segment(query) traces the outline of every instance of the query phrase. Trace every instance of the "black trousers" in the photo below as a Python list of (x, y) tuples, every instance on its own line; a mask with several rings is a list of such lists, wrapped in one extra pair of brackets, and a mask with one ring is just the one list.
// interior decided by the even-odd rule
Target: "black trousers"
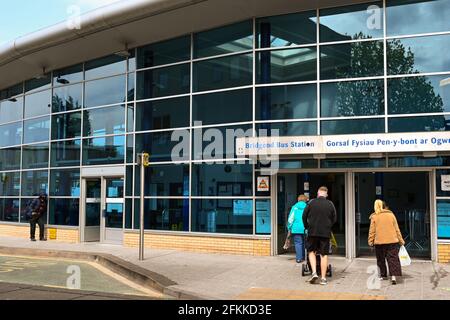
[(376, 256), (377, 260), (377, 264), (380, 270), (380, 277), (387, 277), (386, 259), (389, 268), (389, 272), (391, 276), (402, 276), (402, 272), (401, 265), (399, 257), (399, 244), (386, 244), (382, 245), (375, 245)]
[(30, 238), (35, 240), (36, 224), (38, 224), (39, 228), (39, 236), (40, 240), (43, 240), (44, 238), (44, 217), (41, 215), (33, 215), (31, 219), (30, 220)]

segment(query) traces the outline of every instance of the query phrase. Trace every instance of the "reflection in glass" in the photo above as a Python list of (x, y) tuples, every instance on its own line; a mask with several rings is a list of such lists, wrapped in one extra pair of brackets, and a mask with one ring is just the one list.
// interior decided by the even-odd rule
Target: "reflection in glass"
[(71, 84), (82, 81), (83, 79), (83, 64), (79, 64), (77, 65), (58, 70), (53, 71), (53, 85), (55, 86)]
[(68, 113), (56, 115), (52, 116), (52, 139), (55, 140), (67, 139), (81, 137), (81, 112), (77, 112), (75, 113)]
[(200, 121), (205, 125), (224, 123), (231, 123), (248, 121), (252, 121), (252, 113), (253, 108), (252, 99), (253, 94), (251, 89), (244, 89), (244, 90), (221, 92), (217, 93), (197, 95), (193, 97), (193, 122)]
[(127, 107), (127, 132), (131, 132), (135, 131), (134, 128), (134, 105), (132, 104), (128, 104)]
[(51, 86), (51, 75), (52, 74), (48, 73), (27, 81), (25, 81), (25, 93), (29, 93), (38, 91), (50, 88)]
[(127, 101), (134, 101), (135, 99), (135, 73), (130, 73), (128, 74), (127, 91)]
[(126, 75), (122, 75), (118, 76), (99, 80), (91, 81), (85, 83), (85, 108), (89, 108), (93, 107), (113, 104), (125, 102), (126, 98)]
[(105, 227), (108, 228), (114, 228), (119, 229), (123, 228), (123, 204), (121, 203), (107, 203), (106, 205), (105, 218)]
[(316, 11), (310, 11), (306, 12), (297, 13), (268, 17), (260, 18), (256, 20), (257, 48), (281, 47), (297, 45), (302, 45), (316, 42), (316, 30), (317, 26)]
[(252, 190), (253, 172), (252, 166), (248, 164), (211, 164), (206, 163), (202, 164), (194, 164), (192, 168), (192, 196), (229, 196), (252, 196), (253, 192)]
[(199, 58), (243, 51), (248, 50), (252, 50), (253, 46), (253, 25), (252, 20), (246, 21), (199, 33), (194, 34), (194, 58)]
[(45, 141), (49, 140), (50, 122), (50, 116), (46, 117), (24, 121), (24, 143), (31, 143), (36, 142)]
[(232, 234), (253, 234), (253, 200), (246, 200), (242, 199), (238, 200), (230, 199), (218, 199), (196, 200), (192, 200), (192, 225), (191, 227), (193, 232), (217, 233)]
[(317, 79), (317, 52), (316, 47), (310, 47), (308, 48), (289, 49), (281, 50), (267, 51), (259, 52), (257, 55), (257, 69), (256, 80), (258, 84), (291, 82), (302, 81), (309, 81)]
[(0, 102), (0, 123), (5, 123), (14, 121), (21, 120), (23, 115), (23, 99), (22, 97), (18, 97), (10, 100), (7, 100)]
[(17, 123), (13, 123), (0, 126), (0, 147), (12, 146), (21, 144), (22, 132), (22, 122), (15, 122)]
[(99, 136), (111, 134), (116, 134), (125, 133), (125, 107), (122, 105), (118, 106), (87, 110), (84, 111), (84, 119), (83, 124), (84, 128), (83, 132), (83, 136)]
[(432, 1), (424, 0), (410, 0), (406, 1), (402, 0), (391, 0), (386, 2), (387, 8), (387, 32), (388, 36), (403, 35), (407, 35), (425, 33), (446, 31), (450, 31), (450, 21), (448, 18), (450, 15), (450, 8), (448, 5), (448, 0), (436, 0)]
[[(145, 196), (153, 196), (151, 197), (160, 196), (189, 196), (189, 166), (181, 164), (171, 164), (169, 165), (153, 165), (146, 169), (145, 192)], [(140, 196), (140, 172), (138, 168), (136, 171), (135, 188), (135, 196)]]
[[(144, 206), (144, 226), (146, 230), (184, 231), (189, 231), (189, 199), (146, 199)], [(135, 201), (135, 228), (139, 228), (139, 202)]]
[(450, 112), (450, 74), (443, 76), (431, 76), (411, 77), (388, 79), (388, 106), (389, 114), (427, 113), (431, 113)]
[(85, 139), (83, 142), (83, 165), (90, 165), (113, 164), (124, 163), (125, 157), (125, 136), (110, 136), (108, 137), (104, 137), (89, 139)]
[(80, 158), (81, 140), (71, 140), (67, 141), (56, 142), (52, 143), (51, 158), (51, 166), (54, 167), (80, 166)]
[[(195, 129), (193, 135), (193, 159), (198, 160), (202, 160), (213, 159), (217, 160), (224, 159), (233, 159), (237, 158), (236, 151), (236, 139), (243, 137), (251, 137), (253, 132), (251, 125), (243, 125), (239, 126), (235, 126), (212, 128), (207, 128)], [(203, 141), (201, 141), (201, 137), (203, 137)]]
[(20, 172), (2, 172), (4, 173), (0, 173), (0, 196), (19, 196), (20, 194)]
[(182, 127), (186, 127), (189, 126), (190, 112), (190, 97), (182, 97), (180, 98), (173, 98), (165, 100), (150, 101), (139, 103), (137, 104), (136, 125), (136, 131), (141, 131), (163, 129)]
[(446, 199), (447, 200), (441, 199), (443, 200), (437, 200), (437, 233), (438, 239), (450, 239), (450, 200)]
[(50, 175), (50, 196), (63, 196), (80, 197), (80, 169), (68, 169), (66, 170), (51, 170)]
[(442, 35), (438, 36), (433, 36), (399, 39), (387, 40), (388, 75), (410, 74), (432, 72), (443, 72), (450, 71), (450, 59), (448, 53), (450, 50), (450, 35)]
[(191, 36), (184, 36), (182, 37), (152, 44), (139, 48), (138, 49), (138, 69), (151, 67), (179, 62), (189, 60), (191, 55)]
[(49, 225), (66, 226), (79, 226), (79, 199), (50, 199), (49, 204)]
[(106, 197), (109, 198), (123, 198), (124, 194), (124, 180), (122, 179), (110, 179), (106, 180)]
[(154, 98), (173, 95), (186, 94), (190, 92), (190, 63), (177, 65), (174, 66), (143, 71), (137, 73), (137, 100)]
[(86, 198), (95, 199), (99, 199), (101, 196), (101, 180), (99, 179), (95, 180), (90, 180), (86, 181)]
[(132, 209), (133, 211), (132, 204), (133, 200), (131, 199), (125, 199), (125, 229), (132, 229)]
[(51, 113), (51, 92), (52, 91), (49, 90), (25, 96), (25, 118), (36, 117), (36, 116), (45, 115)]
[(243, 86), (252, 84), (253, 59), (252, 54), (246, 54), (242, 55), (237, 55), (201, 61), (194, 63), (193, 88), (195, 92), (212, 90), (217, 89)]
[(126, 162), (129, 163), (133, 163), (134, 159), (134, 136), (132, 135), (127, 135), (126, 138)]
[(354, 159), (325, 159), (321, 160), (321, 168), (384, 168), (386, 165), (386, 161), (384, 158), (378, 159), (352, 158)]
[(0, 150), (0, 171), (7, 170), (13, 170), (20, 169), (21, 159), (20, 161), (21, 153), (21, 147), (16, 147), (12, 148), (4, 149)]
[(93, 226), (100, 226), (100, 211), (101, 207), (100, 203), (86, 203), (86, 207), (85, 208), (86, 212), (85, 223), (86, 227)]
[(343, 116), (347, 117), (354, 116), (384, 115), (384, 80), (371, 80), (369, 81), (353, 81), (347, 82), (325, 83), (321, 84), (321, 117), (334, 117)]
[(425, 117), (413, 117), (389, 118), (389, 132), (410, 132), (433, 131), (450, 131), (450, 116), (427, 116)]
[(385, 133), (385, 119), (353, 119), (351, 120), (339, 120), (321, 121), (321, 134), (324, 135), (355, 134), (376, 133)]
[(372, 2), (370, 3), (320, 10), (320, 41), (323, 42), (346, 41), (354, 39), (367, 38), (376, 38), (383, 37), (383, 2)]
[(58, 87), (53, 89), (52, 108), (54, 112), (61, 112), (74, 110), (82, 108), (82, 83), (78, 84), (67, 86)]
[(0, 199), (0, 221), (7, 222), (19, 222), (19, 203), (20, 203), (19, 199)]
[(22, 196), (36, 196), (43, 192), (48, 193), (48, 170), (43, 170), (39, 171), (26, 171), (22, 172)]
[(321, 72), (321, 79), (330, 79), (351, 78), (377, 76), (382, 76), (384, 73), (384, 50), (383, 41), (368, 41), (364, 42), (360, 42), (321, 46), (321, 60), (320, 64)]
[(133, 166), (128, 166), (126, 167), (125, 180), (126, 181), (125, 188), (125, 194), (128, 198), (128, 196), (133, 196)]
[(22, 161), (22, 165), (23, 169), (47, 168), (49, 159), (49, 143), (44, 143), (46, 144), (42, 144), (27, 146), (23, 146)]
[[(172, 152), (174, 151), (174, 147), (181, 142), (188, 146), (189, 142), (189, 130), (184, 130), (180, 131), (156, 132), (153, 133), (139, 134), (136, 135), (136, 152), (140, 152), (140, 150), (145, 150), (151, 154), (150, 160), (151, 162), (172, 161)], [(189, 160), (189, 149), (180, 150), (181, 153), (173, 154), (176, 158), (180, 158), (176, 160)], [(174, 134), (174, 141), (172, 141), (172, 134)]]
[(433, 167), (446, 166), (450, 166), (450, 157), (444, 157), (446, 156), (438, 157), (432, 157), (410, 156), (404, 156), (402, 157), (388, 157), (388, 163), (389, 167)]
[(317, 121), (307, 121), (305, 122), (289, 122), (269, 123), (265, 123), (257, 124), (256, 129), (260, 136), (266, 134), (269, 136), (304, 136), (317, 135)]
[(85, 79), (87, 80), (119, 74), (127, 72), (127, 59), (118, 55), (111, 55), (109, 56), (87, 62), (85, 64)]
[(9, 99), (18, 95), (23, 94), (23, 83), (20, 83), (2, 90), (0, 90), (0, 100), (4, 100)]

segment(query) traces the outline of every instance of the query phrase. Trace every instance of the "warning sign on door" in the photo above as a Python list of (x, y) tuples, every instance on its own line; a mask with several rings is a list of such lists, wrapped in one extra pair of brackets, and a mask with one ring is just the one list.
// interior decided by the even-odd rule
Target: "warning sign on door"
[(258, 177), (257, 180), (257, 191), (260, 192), (269, 192), (270, 190), (270, 177)]

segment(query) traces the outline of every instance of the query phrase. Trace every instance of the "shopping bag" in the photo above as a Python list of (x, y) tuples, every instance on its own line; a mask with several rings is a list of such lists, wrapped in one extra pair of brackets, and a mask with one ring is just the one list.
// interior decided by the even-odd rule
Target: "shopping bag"
[(291, 231), (289, 231), (286, 238), (285, 243), (283, 247), (284, 250), (288, 250), (291, 246)]
[(405, 247), (403, 246), (402, 245), (399, 251), (399, 257), (402, 268), (404, 266), (408, 266), (411, 264), (411, 260), (409, 255)]

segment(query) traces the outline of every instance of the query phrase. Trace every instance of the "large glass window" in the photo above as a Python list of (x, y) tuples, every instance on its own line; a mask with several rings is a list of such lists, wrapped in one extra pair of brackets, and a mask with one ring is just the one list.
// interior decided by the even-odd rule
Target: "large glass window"
[(388, 36), (415, 34), (433, 32), (450, 31), (450, 21), (448, 18), (450, 15), (450, 8), (447, 0), (436, 0), (432, 1), (426, 0), (391, 0), (386, 2), (387, 8), (387, 32)]
[(317, 51), (316, 47), (311, 47), (307, 48), (286, 49), (282, 50), (266, 51), (257, 53), (257, 73), (256, 75), (257, 83), (261, 84), (270, 83), (278, 83), (302, 81), (309, 81), (317, 79)]
[(182, 97), (180, 98), (173, 98), (165, 100), (150, 101), (138, 103), (136, 109), (136, 131), (140, 131), (164, 129), (181, 127), (185, 127), (189, 126), (190, 116), (190, 97)]
[[(296, 122), (285, 122), (269, 123), (265, 123), (257, 124), (256, 128), (257, 132), (265, 132), (259, 130), (266, 130), (267, 136), (275, 135), (284, 136), (302, 136), (317, 135), (317, 121), (300, 121)], [(273, 129), (273, 135), (271, 133)]]
[(316, 42), (316, 23), (317, 25), (316, 11), (310, 11), (306, 12), (296, 13), (291, 14), (276, 16), (261, 18), (256, 20), (257, 47), (260, 48), (277, 47), (281, 47), (297, 45), (302, 45)]
[(82, 81), (83, 79), (83, 64), (79, 64), (77, 65), (62, 69), (53, 71), (53, 84), (54, 86), (65, 85)]
[[(55, 140), (67, 139), (81, 137), (81, 112), (76, 112), (74, 113), (68, 113), (52, 116), (52, 139)], [(85, 114), (89, 112), (85, 111)]]
[(401, 156), (397, 157), (388, 157), (388, 166), (391, 167), (433, 167), (446, 166), (450, 166), (450, 157), (444, 157), (446, 156), (438, 157), (434, 157), (412, 156)]
[(252, 54), (245, 54), (243, 55), (236, 55), (213, 59), (201, 61), (194, 63), (193, 88), (195, 92), (213, 90), (217, 89), (243, 86), (252, 84), (253, 62)]
[(85, 108), (89, 108), (97, 106), (109, 105), (111, 104), (122, 103), (126, 101), (126, 75), (118, 76), (99, 80), (91, 81), (85, 83)]
[[(161, 196), (175, 196), (179, 197), (184, 196), (189, 196), (189, 166), (181, 164), (171, 164), (169, 165), (153, 165), (146, 169), (145, 196), (150, 196), (154, 197)], [(135, 196), (140, 196), (140, 170), (135, 170), (136, 175), (135, 184)]]
[[(145, 229), (150, 230), (183, 231), (189, 231), (189, 199), (146, 199), (144, 206), (144, 225)], [(135, 212), (139, 213), (139, 202), (135, 201)], [(139, 218), (135, 216), (135, 228), (139, 228)]]
[(0, 196), (19, 196), (20, 194), (20, 172), (2, 172), (4, 173), (0, 173)]
[(387, 40), (388, 74), (394, 75), (403, 74), (425, 73), (430, 72), (443, 72), (450, 71), (450, 60), (446, 53), (450, 51), (450, 35), (440, 35), (436, 36), (419, 37), (401, 39)]
[(0, 199), (0, 221), (7, 222), (19, 222), (19, 206), (20, 200), (18, 199)]
[(182, 64), (173, 66), (143, 71), (137, 73), (137, 100), (184, 94), (190, 93), (190, 64)]
[(22, 122), (15, 122), (17, 123), (13, 123), (5, 125), (0, 126), (0, 147), (12, 146), (21, 144), (22, 132)]
[(203, 125), (207, 125), (223, 123), (232, 123), (237, 122), (252, 121), (253, 108), (252, 107), (252, 96), (253, 94), (251, 89), (244, 89), (246, 90), (231, 91), (198, 95), (193, 97), (193, 122), (202, 122)]
[(45, 115), (51, 113), (51, 90), (47, 90), (41, 92), (25, 96), (25, 118), (36, 117), (36, 116)]
[(51, 170), (50, 177), (50, 196), (65, 196), (80, 197), (80, 169), (68, 169), (66, 170)]
[(450, 116), (429, 116), (425, 117), (411, 117), (389, 118), (389, 132), (410, 132), (433, 131), (450, 131)]
[[(139, 152), (145, 151), (151, 154), (150, 162), (173, 161), (172, 154), (176, 149), (174, 149), (175, 146), (180, 144), (185, 146), (185, 148), (179, 148), (180, 152), (173, 155), (179, 159), (173, 159), (176, 160), (189, 160), (189, 131), (181, 130), (183, 131), (170, 131), (141, 134), (136, 135), (136, 152), (141, 153)], [(171, 138), (173, 133), (173, 139)]]
[(29, 93), (38, 91), (50, 88), (51, 86), (51, 77), (50, 73), (46, 73), (48, 74), (40, 75), (40, 76), (30, 80), (26, 81), (25, 82), (25, 93)]
[(55, 142), (51, 144), (51, 166), (53, 167), (80, 166), (80, 154), (81, 140), (70, 140), (68, 141)]
[(196, 160), (206, 160), (213, 159), (217, 160), (226, 159), (232, 159), (237, 158), (236, 152), (236, 138), (247, 137), (252, 136), (252, 125), (243, 125), (241, 126), (220, 127), (214, 128), (207, 128), (195, 129), (193, 135), (193, 158)]
[(17, 98), (12, 98), (9, 100), (7, 100), (0, 102), (0, 123), (5, 123), (14, 121), (21, 120), (23, 115), (23, 100), (22, 96)]
[(320, 41), (323, 42), (346, 41), (354, 39), (376, 38), (383, 37), (383, 2), (372, 2), (370, 3), (327, 9), (320, 10)]
[(352, 78), (360, 77), (381, 76), (384, 74), (384, 50), (383, 41), (366, 41), (364, 42), (346, 43), (342, 44), (321, 46), (321, 60), (320, 64), (321, 72), (321, 80), (329, 79)]
[(5, 89), (1, 90), (0, 91), (0, 100), (3, 100), (12, 98), (21, 94), (23, 94), (23, 83), (20, 83)]
[(201, 164), (194, 164), (192, 168), (192, 196), (216, 196), (221, 197), (252, 196), (253, 192), (252, 187), (253, 175), (252, 166), (248, 164), (221, 164), (203, 163)]
[(49, 225), (70, 226), (79, 226), (79, 199), (50, 199), (49, 204)]
[(437, 231), (437, 235), (439, 239), (450, 239), (450, 200), (438, 200), (437, 203), (437, 225), (438, 229)]
[(88, 80), (124, 73), (127, 71), (127, 59), (118, 55), (111, 55), (109, 56), (87, 62), (85, 64), (85, 79)]
[(110, 136), (108, 137), (102, 137), (90, 139), (85, 139), (83, 142), (83, 165), (92, 165), (111, 164), (124, 163), (125, 159), (125, 136)]
[(0, 152), (0, 171), (7, 170), (13, 170), (20, 169), (21, 149), (20, 145), (19, 147), (10, 148), (6, 149), (1, 149)]
[(249, 50), (252, 50), (253, 46), (253, 24), (251, 20), (243, 22), (195, 34), (194, 35), (194, 58), (199, 58)]
[(190, 60), (191, 54), (191, 36), (184, 36), (182, 37), (152, 44), (144, 47), (138, 48), (138, 56), (137, 63), (139, 69), (174, 63), (183, 61)]
[(23, 146), (22, 165), (23, 169), (27, 169), (46, 168), (48, 167), (49, 155), (49, 143), (44, 143), (46, 144), (42, 144), (27, 146)]
[(385, 107), (384, 104), (384, 80), (372, 80), (368, 81), (355, 81), (345, 82), (325, 83), (321, 85), (321, 117), (331, 117), (346, 116), (344, 117), (358, 116), (383, 115)]
[(317, 115), (317, 84), (307, 84), (305, 85), (279, 86), (271, 87), (262, 87), (256, 89), (256, 120), (270, 120), (293, 119), (315, 118)]
[(82, 108), (82, 83), (78, 84), (67, 86), (58, 87), (53, 89), (52, 108), (54, 112), (61, 112), (74, 110)]
[(428, 76), (397, 78), (388, 80), (388, 106), (389, 114), (427, 113), (431, 113), (450, 112), (450, 74), (443, 76)]
[(125, 133), (125, 106), (121, 105), (123, 106), (118, 106), (87, 110), (84, 111), (83, 132), (83, 136), (99, 136), (111, 134), (116, 134)]
[(324, 135), (354, 134), (377, 133), (385, 133), (385, 119), (352, 119), (350, 120), (341, 120), (321, 121), (321, 134)]
[(43, 192), (48, 193), (48, 170), (44, 170), (40, 171), (26, 171), (22, 172), (22, 196), (36, 196)]
[(45, 141), (49, 140), (50, 122), (50, 116), (39, 118), (38, 119), (26, 120), (24, 123), (24, 143), (31, 143), (36, 142)]
[(253, 234), (253, 200), (249, 199), (248, 200), (222, 199), (214, 199), (198, 200), (192, 200), (192, 231), (195, 232), (218, 233), (231, 234)]

